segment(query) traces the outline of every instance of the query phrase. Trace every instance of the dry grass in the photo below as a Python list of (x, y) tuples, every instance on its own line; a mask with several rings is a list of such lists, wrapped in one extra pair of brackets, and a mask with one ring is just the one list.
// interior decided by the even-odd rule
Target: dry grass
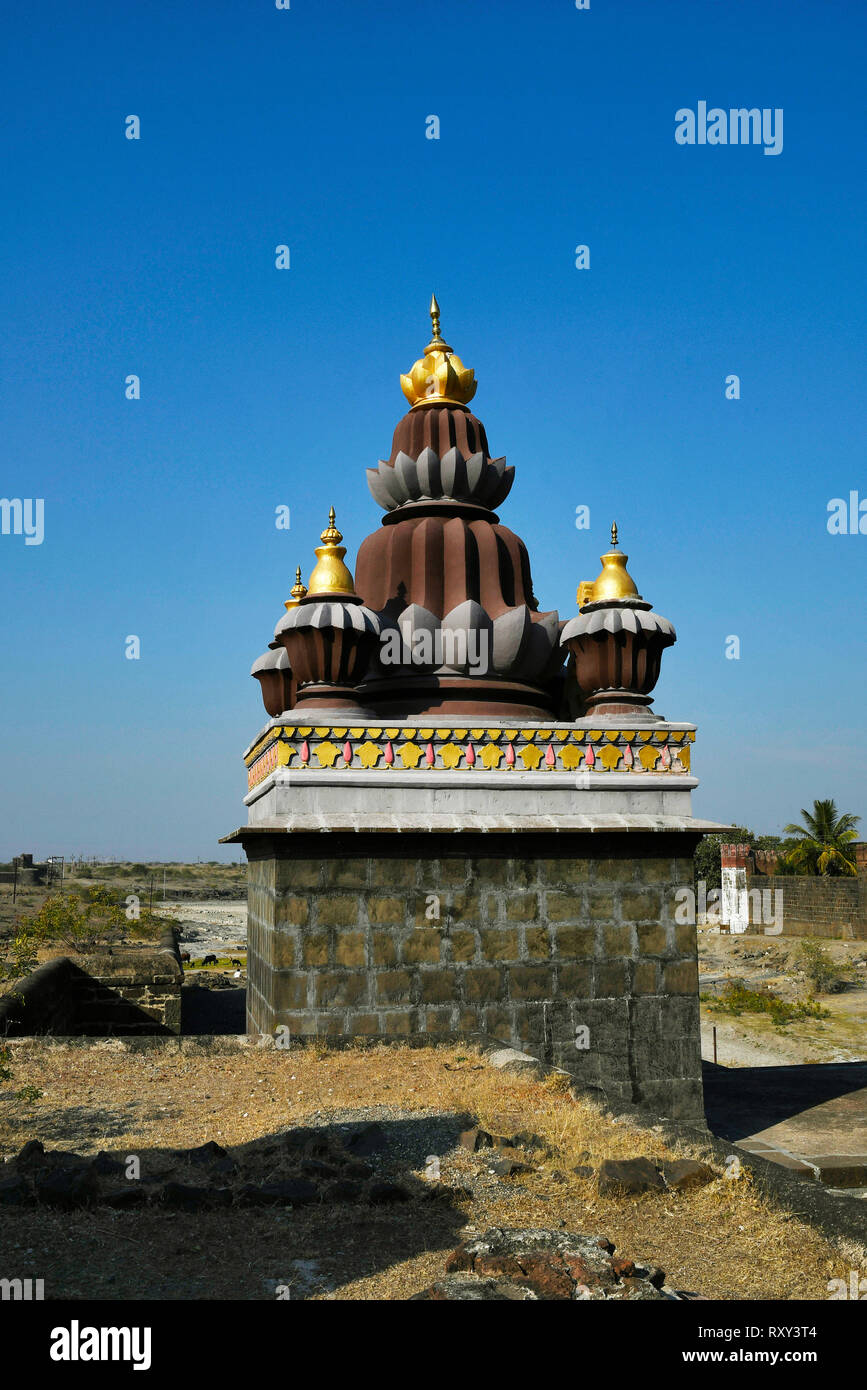
[(82, 1212), (69, 1217), (39, 1209), (0, 1213), (0, 1232), (53, 1263), (56, 1296), (273, 1298), (273, 1281), (296, 1280), (298, 1296), (365, 1299), (405, 1298), (442, 1272), (444, 1256), (466, 1225), (559, 1226), (607, 1235), (623, 1253), (662, 1264), (672, 1285), (724, 1299), (825, 1299), (830, 1277), (846, 1277), (850, 1263), (814, 1230), (770, 1205), (744, 1177), (684, 1193), (614, 1199), (598, 1195), (593, 1181), (573, 1175), (573, 1166), (640, 1154), (706, 1157), (699, 1147), (669, 1148), (658, 1133), (605, 1117), (590, 1105), (574, 1103), (555, 1083), (528, 1083), (494, 1071), (469, 1049), (256, 1050), (194, 1054), (155, 1049), (133, 1054), (108, 1043), (66, 1048), (28, 1040), (14, 1047), (15, 1085), (34, 1084), (44, 1093), (30, 1108), (0, 1100), (0, 1153), (10, 1157), (27, 1138), (38, 1137), (49, 1147), (142, 1154), (159, 1147), (192, 1147), (214, 1138), (228, 1149), (301, 1123), (323, 1124), (374, 1108), (376, 1118), (399, 1122), (426, 1112), (469, 1113), (494, 1131), (531, 1127), (556, 1149), (555, 1156), (530, 1174), (503, 1181), (491, 1178), (482, 1156), (455, 1149), (441, 1164), (445, 1184), (470, 1185), (474, 1195), (431, 1202), (419, 1167), (408, 1180), (418, 1194), (412, 1202), (390, 1209), (342, 1206), (266, 1212), (233, 1209), (215, 1214)]

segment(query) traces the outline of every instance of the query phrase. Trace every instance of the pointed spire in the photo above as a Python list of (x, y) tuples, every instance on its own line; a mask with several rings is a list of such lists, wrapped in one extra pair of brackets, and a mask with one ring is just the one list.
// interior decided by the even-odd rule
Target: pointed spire
[(308, 591), (301, 578), (301, 568), (299, 564), (296, 568), (295, 583), (290, 592), (290, 599), (284, 602), (284, 607), (288, 610), (298, 606), (301, 600), (306, 596)]

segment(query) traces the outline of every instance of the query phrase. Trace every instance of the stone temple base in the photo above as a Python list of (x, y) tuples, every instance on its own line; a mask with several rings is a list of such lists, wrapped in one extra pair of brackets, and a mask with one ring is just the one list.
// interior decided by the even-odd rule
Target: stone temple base
[(695, 926), (675, 923), (675, 889), (693, 883), (692, 853), (705, 825), (695, 821), (688, 829), (514, 830), (510, 833), (411, 831), (292, 832), (273, 826), (248, 826), (230, 838), (243, 842), (249, 861), (248, 1031), (272, 1033), (283, 1024), (292, 1036), (447, 1040), (482, 1031), (570, 1071), (580, 1083), (600, 1088), (608, 1098), (684, 1120), (703, 1120)]

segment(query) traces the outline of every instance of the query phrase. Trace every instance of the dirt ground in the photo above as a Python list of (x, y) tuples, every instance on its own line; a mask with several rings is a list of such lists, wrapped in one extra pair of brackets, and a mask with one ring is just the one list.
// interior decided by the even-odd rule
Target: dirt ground
[[(705, 999), (702, 1004), (702, 1056), (713, 1061), (713, 1025), (717, 1030), (717, 1061), (727, 1067), (858, 1061), (867, 1059), (867, 942), (824, 940), (820, 943), (834, 961), (853, 965), (855, 973), (853, 981), (841, 994), (817, 994), (818, 1001), (831, 1012), (828, 1019), (809, 1018), (776, 1026), (768, 1015), (747, 1013), (732, 1017)], [(752, 935), (733, 937), (698, 928), (700, 988), (704, 995), (723, 988), (727, 980), (741, 979), (750, 990), (768, 990), (788, 1001), (801, 1000), (814, 993), (800, 961), (800, 938)]]
[[(848, 1276), (854, 1253), (836, 1249), (809, 1226), (774, 1207), (752, 1187), (745, 1169), (737, 1179), (720, 1175), (703, 1188), (631, 1197), (600, 1196), (594, 1180), (573, 1170), (608, 1158), (672, 1154), (659, 1132), (607, 1117), (547, 1082), (527, 1082), (492, 1070), (473, 1050), (382, 1047), (341, 1051), (244, 1049), (221, 1052), (131, 1051), (109, 1041), (76, 1047), (24, 1039), (13, 1047), (14, 1085), (37, 1085), (44, 1094), (31, 1106), (0, 1095), (0, 1152), (7, 1159), (34, 1137), (50, 1148), (140, 1156), (144, 1176), (158, 1149), (196, 1146), (214, 1139), (233, 1155), (240, 1147), (304, 1123), (332, 1130), (349, 1119), (377, 1119), (389, 1135), (388, 1148), (370, 1159), (382, 1177), (404, 1183), (410, 1199), (390, 1207), (329, 1201), (312, 1207), (184, 1212), (153, 1207), (122, 1212), (103, 1207), (66, 1214), (42, 1207), (0, 1208), (0, 1248), (4, 1273), (45, 1278), (48, 1297), (124, 1299), (272, 1299), (278, 1284), (290, 1286), (292, 1298), (404, 1299), (441, 1275), (446, 1254), (468, 1233), (493, 1225), (557, 1227), (608, 1236), (624, 1255), (662, 1265), (672, 1286), (721, 1299), (826, 1299), (828, 1279)], [(462, 1149), (456, 1137), (472, 1116), (493, 1130), (531, 1126), (553, 1151), (528, 1172), (503, 1179), (493, 1175), (483, 1154)], [(425, 1177), (427, 1159), (440, 1155), (440, 1178)], [(700, 1148), (685, 1146), (677, 1154), (707, 1159)]]

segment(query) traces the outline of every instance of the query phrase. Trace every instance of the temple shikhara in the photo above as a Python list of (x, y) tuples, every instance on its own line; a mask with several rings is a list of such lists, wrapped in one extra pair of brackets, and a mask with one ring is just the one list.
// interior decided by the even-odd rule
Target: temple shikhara
[(367, 486), (383, 512), (381, 525), (358, 545), (354, 579), (332, 507), (305, 587), (300, 569), (266, 650), (252, 667), (269, 720), (246, 751), (248, 824), (226, 839), (242, 843), (249, 859), (248, 1031), (311, 1036), (449, 1039), (482, 1032), (565, 1068), (598, 1093), (669, 1116), (702, 1116), (696, 925), (675, 920), (676, 888), (693, 884), (692, 853), (701, 834), (718, 827), (691, 816), (693, 723), (657, 717), (651, 704), (664, 650), (676, 641), (675, 628), (637, 591), (614, 527), (598, 578), (580, 583), (574, 615), (543, 609), (535, 596), (528, 549), (497, 516), (518, 481), (504, 457), (492, 457), (484, 425), (472, 411), (475, 377), (444, 339), (434, 298), (431, 341), (400, 384), (410, 407), (395, 429), (389, 457), (367, 470)]

